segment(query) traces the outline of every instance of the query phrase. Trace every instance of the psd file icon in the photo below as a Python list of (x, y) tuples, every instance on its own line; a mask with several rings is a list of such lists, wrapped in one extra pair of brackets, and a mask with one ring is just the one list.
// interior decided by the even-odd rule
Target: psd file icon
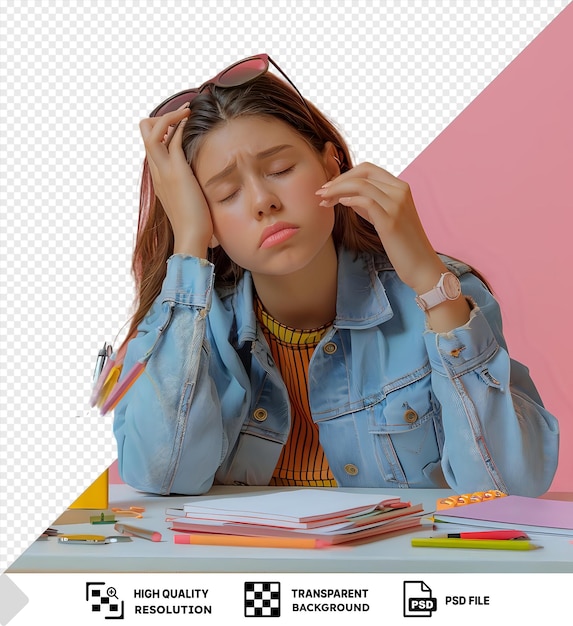
[(437, 610), (437, 601), (432, 595), (432, 591), (428, 585), (422, 581), (404, 581), (404, 617), (431, 617), (433, 612)]

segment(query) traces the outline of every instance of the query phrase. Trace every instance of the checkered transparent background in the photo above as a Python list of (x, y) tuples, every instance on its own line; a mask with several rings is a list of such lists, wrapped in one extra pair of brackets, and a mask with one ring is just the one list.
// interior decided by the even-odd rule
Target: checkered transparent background
[(1, 311), (1, 468), (0, 571), (4, 570), (116, 457), (110, 416), (102, 417), (87, 407), (94, 359), (104, 341), (112, 341), (128, 319), (133, 295), (129, 264), (137, 217), (139, 172), (143, 153), (137, 123), (159, 102), (172, 93), (201, 82), (235, 60), (264, 50), (277, 60), (301, 91), (335, 120), (352, 147), (356, 161), (371, 160), (398, 175), (569, 2), (487, 2), (365, 1), (343, 2), (204, 2), (68, 1), (0, 2), (1, 78)]

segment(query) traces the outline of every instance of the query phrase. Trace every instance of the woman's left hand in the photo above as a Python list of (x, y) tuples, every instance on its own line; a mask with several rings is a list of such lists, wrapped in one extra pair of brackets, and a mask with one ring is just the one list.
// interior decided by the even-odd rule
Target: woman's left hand
[(321, 206), (333, 206), (338, 203), (350, 207), (359, 215), (374, 225), (389, 258), (401, 279), (419, 294), (432, 288), (446, 268), (432, 247), (424, 230), (416, 210), (409, 185), (383, 169), (370, 163), (362, 163), (327, 183), (316, 193), (322, 197)]

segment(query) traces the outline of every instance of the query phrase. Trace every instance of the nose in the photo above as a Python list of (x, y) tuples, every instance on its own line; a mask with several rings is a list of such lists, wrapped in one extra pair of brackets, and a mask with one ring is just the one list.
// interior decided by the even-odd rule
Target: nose
[(261, 180), (251, 182), (251, 201), (254, 214), (257, 219), (261, 219), (266, 216), (281, 209), (282, 205), (280, 200), (276, 193), (272, 190), (271, 186), (268, 182)]

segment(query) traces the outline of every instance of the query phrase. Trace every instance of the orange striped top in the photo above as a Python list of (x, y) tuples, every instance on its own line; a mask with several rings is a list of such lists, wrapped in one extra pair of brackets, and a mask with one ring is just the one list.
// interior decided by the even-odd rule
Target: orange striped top
[(308, 331), (295, 329), (279, 323), (266, 312), (257, 297), (255, 301), (255, 311), (266, 339), (269, 344), (273, 358), (285, 382), (291, 404), (291, 429), (286, 443), (282, 451), (270, 483), (271, 485), (300, 486), (335, 487), (336, 483), (319, 440), (318, 428), (311, 418), (308, 394), (308, 366), (315, 348), (330, 325)]

